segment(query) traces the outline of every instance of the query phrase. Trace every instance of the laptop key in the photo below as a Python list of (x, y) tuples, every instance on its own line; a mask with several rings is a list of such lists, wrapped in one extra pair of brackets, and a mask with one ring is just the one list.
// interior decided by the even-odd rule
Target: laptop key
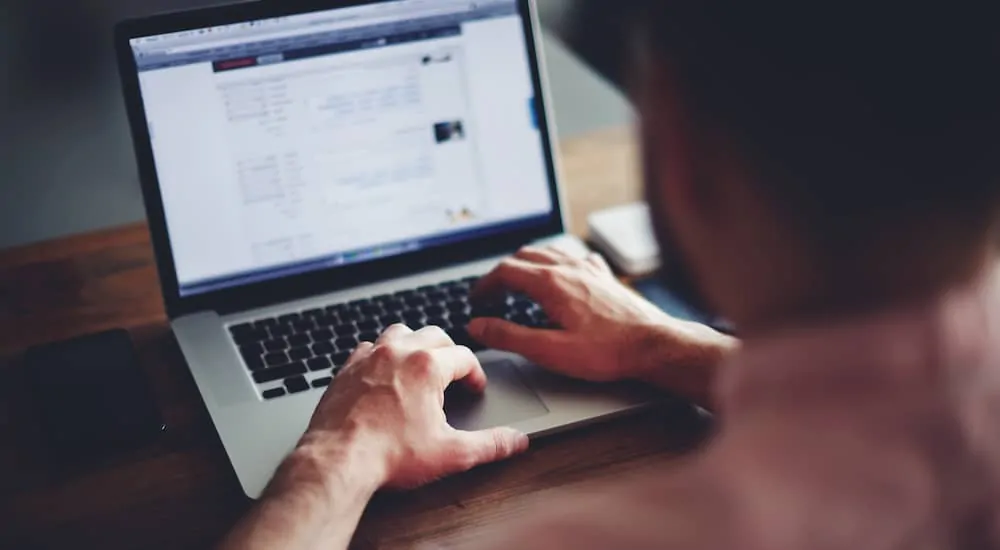
[(401, 300), (394, 299), (384, 303), (383, 306), (386, 311), (392, 313), (398, 313), (403, 311), (407, 309), (406, 303)]
[(243, 324), (232, 326), (229, 329), (231, 335), (235, 336), (249, 333), (256, 330), (252, 323), (243, 323)]
[(326, 328), (333, 327), (341, 323), (339, 319), (335, 314), (324, 314), (324, 315), (314, 318), (314, 321), (318, 327), (322, 328)]
[(439, 303), (444, 302), (448, 300), (448, 295), (446, 292), (439, 290), (434, 290), (436, 291), (430, 292), (426, 295), (427, 299), (433, 303)]
[(304, 318), (299, 321), (293, 322), (292, 326), (295, 332), (300, 333), (306, 333), (316, 328), (315, 324), (311, 318)]
[(320, 342), (333, 340), (335, 336), (332, 330), (328, 329), (318, 329), (309, 334), (314, 342)]
[(451, 324), (448, 320), (443, 317), (429, 317), (426, 322), (427, 326), (435, 326), (441, 328), (447, 332), (451, 328)]
[(288, 342), (283, 338), (280, 337), (264, 342), (263, 347), (269, 352), (274, 352), (287, 350), (290, 346)]
[(405, 322), (409, 323), (414, 322), (420, 322), (424, 319), (424, 314), (419, 310), (411, 310), (404, 312), (402, 316)]
[(251, 328), (249, 331), (241, 332), (233, 335), (233, 340), (239, 345), (256, 342), (262, 342), (269, 339), (270, 336), (267, 330)]
[(311, 346), (312, 351), (315, 356), (319, 356), (326, 355), (333, 353), (336, 351), (331, 341), (322, 341), (316, 343)]
[(319, 378), (312, 381), (312, 388), (324, 388), (329, 386), (333, 381), (332, 377), (322, 377), (324, 378)]
[(471, 338), (464, 327), (454, 327), (449, 333), (456, 345), (465, 346), (476, 352), (486, 348)]
[(322, 315), (326, 312), (322, 309), (315, 308), (317, 309), (312, 309), (304, 311), (300, 314), (304, 317), (314, 318)]
[(339, 338), (334, 344), (338, 351), (345, 352), (352, 352), (357, 346), (359, 342), (356, 336), (347, 336)]
[(534, 327), (546, 329), (557, 329), (558, 325), (550, 319), (546, 313), (542, 309), (537, 309), (531, 313)]
[(309, 347), (302, 346), (304, 347), (299, 347), (293, 348), (287, 352), (290, 359), (294, 361), (302, 360), (310, 358), (313, 356), (312, 352)]
[(346, 365), (351, 355), (351, 351), (342, 351), (334, 354), (330, 357), (335, 369), (339, 369)]
[(371, 304), (369, 305), (365, 305), (360, 308), (361, 313), (368, 318), (380, 315), (384, 312), (383, 308), (379, 305)]
[(286, 390), (283, 388), (274, 388), (263, 392), (262, 395), (265, 400), (269, 400), (284, 396), (286, 395)]
[(358, 327), (352, 323), (348, 323), (335, 327), (334, 331), (336, 335), (341, 337), (348, 336), (356, 335), (359, 331)]
[(253, 378), (258, 384), (262, 384), (279, 380), (306, 373), (307, 369), (304, 363), (300, 361), (253, 372)]
[(309, 334), (294, 334), (286, 338), (291, 347), (298, 347), (305, 346), (311, 343), (312, 341), (308, 335)]
[(429, 305), (427, 299), (422, 296), (415, 296), (405, 299), (405, 304), (411, 308), (423, 307)]
[(300, 393), (310, 389), (310, 385), (303, 376), (296, 376), (291, 378), (287, 378), (285, 381), (285, 385), (289, 393)]
[(527, 313), (535, 309), (536, 305), (533, 301), (524, 298), (516, 299), (513, 305), (513, 309), (520, 313)]
[(282, 365), (288, 363), (289, 361), (287, 354), (283, 351), (278, 352), (267, 353), (264, 357), (264, 362), (268, 367), (272, 367)]
[(252, 351), (250, 352), (241, 352), (241, 356), (245, 366), (251, 371), (257, 371), (262, 369), (266, 366), (261, 355)]
[(392, 296), (388, 294), (384, 294), (384, 295), (375, 296), (372, 300), (373, 303), (383, 303), (392, 300), (393, 298)]
[(357, 310), (352, 309), (348, 310), (345, 310), (338, 315), (342, 322), (350, 322), (357, 321), (361, 320), (362, 316)]
[(359, 341), (372, 343), (376, 342), (379, 338), (379, 333), (372, 331), (366, 331), (358, 335)]
[(382, 326), (387, 328), (393, 325), (402, 323), (404, 321), (400, 315), (390, 313), (379, 317), (379, 322)]
[(291, 335), (293, 332), (291, 326), (286, 324), (278, 324), (280, 325), (273, 326), (268, 329), (272, 337), (282, 337)]
[(273, 318), (266, 318), (254, 322), (254, 327), (257, 329), (265, 329), (279, 324), (277, 319)]
[(289, 314), (283, 315), (278, 318), (279, 323), (284, 324), (290, 324), (296, 321), (299, 321), (301, 317), (298, 313)]
[(373, 319), (362, 321), (357, 324), (358, 328), (362, 331), (378, 331), (382, 328), (381, 324), (377, 321)]
[(458, 327), (464, 327), (468, 325), (471, 320), (470, 316), (466, 314), (452, 314), (448, 317), (452, 325)]
[(255, 342), (244, 344), (239, 347), (241, 354), (255, 354), (259, 356), (265, 353), (264, 347), (261, 343)]
[(419, 320), (409, 321), (406, 323), (409, 328), (414, 331), (419, 331), (427, 326), (426, 317), (421, 317)]
[(369, 299), (359, 299), (348, 303), (347, 305), (352, 308), (357, 309), (365, 305), (369, 305), (372, 301)]
[(429, 317), (439, 317), (444, 315), (446, 311), (445, 308), (439, 305), (431, 305), (423, 308), (424, 313)]
[(315, 372), (323, 370), (332, 368), (333, 366), (331, 359), (328, 356), (324, 355), (322, 356), (318, 356), (307, 361), (306, 365), (310, 371)]

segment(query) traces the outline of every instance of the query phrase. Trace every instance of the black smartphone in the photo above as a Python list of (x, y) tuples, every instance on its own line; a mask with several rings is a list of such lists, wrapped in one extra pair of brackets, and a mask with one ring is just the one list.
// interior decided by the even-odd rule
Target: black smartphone
[(140, 367), (137, 354), (128, 331), (115, 330), (28, 349), (25, 357), (26, 379), (36, 407), (44, 438), (50, 442), (56, 459), (60, 461), (93, 458), (112, 452), (134, 448), (152, 441), (165, 427), (148, 380)]

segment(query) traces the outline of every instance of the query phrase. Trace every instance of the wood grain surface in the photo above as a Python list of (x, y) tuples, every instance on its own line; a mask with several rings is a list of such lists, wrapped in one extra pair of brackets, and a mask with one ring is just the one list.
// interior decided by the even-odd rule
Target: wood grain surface
[[(251, 504), (241, 491), (167, 324), (161, 302), (148, 232), (142, 224), (0, 252), (0, 548), (207, 548), (216, 543)], [(365, 516), (353, 545), (358, 548), (408, 548), (425, 541), (461, 542), (475, 533), (476, 528), (526, 513), (528, 506), (568, 487), (596, 486), (621, 475), (670, 466), (701, 435), (703, 427), (687, 416), (687, 407), (666, 405), (642, 414), (536, 441), (528, 454), (506, 463), (489, 466), (411, 493), (377, 495)], [(100, 460), (66, 467), (49, 454), (35, 416), (31, 396), (25, 391), (22, 351), (29, 346), (121, 326), (130, 330), (169, 428), (153, 445)], [(629, 129), (613, 129), (563, 143), (563, 171), (576, 232), (583, 234), (587, 214), (597, 209), (634, 200), (641, 196), (635, 169), (635, 146)]]

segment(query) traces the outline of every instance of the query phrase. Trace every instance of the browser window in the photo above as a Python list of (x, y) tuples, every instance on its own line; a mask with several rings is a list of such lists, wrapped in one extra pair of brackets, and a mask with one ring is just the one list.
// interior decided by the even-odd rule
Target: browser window
[(417, 250), (547, 221), (554, 210), (542, 137), (539, 130), (527, 42), (516, 2), (441, 2), (403, 1), (136, 39), (133, 45), (171, 245), (183, 296)]

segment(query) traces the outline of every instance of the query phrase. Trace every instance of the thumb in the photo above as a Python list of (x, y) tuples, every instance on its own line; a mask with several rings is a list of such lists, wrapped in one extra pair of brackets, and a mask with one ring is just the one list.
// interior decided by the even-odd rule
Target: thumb
[(456, 459), (452, 473), (457, 473), (469, 470), (477, 466), (506, 459), (526, 451), (529, 445), (529, 438), (520, 431), (510, 428), (503, 427), (473, 432), (455, 431), (455, 448), (452, 454)]

